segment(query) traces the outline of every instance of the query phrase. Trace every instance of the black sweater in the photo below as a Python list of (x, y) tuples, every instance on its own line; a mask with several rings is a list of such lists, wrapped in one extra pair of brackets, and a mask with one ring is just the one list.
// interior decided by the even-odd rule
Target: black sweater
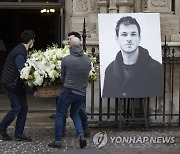
[(104, 82), (103, 92), (102, 96), (105, 97), (109, 97), (113, 98), (117, 97), (128, 98), (140, 98), (156, 96), (161, 96), (163, 93), (163, 84), (162, 69), (162, 65), (157, 61), (153, 59), (152, 58), (149, 54), (147, 50), (141, 47), (139, 47), (139, 56), (137, 62), (133, 67), (133, 70), (132, 67), (130, 73), (128, 76), (124, 74), (123, 60), (121, 52), (122, 51), (118, 52), (118, 53), (115, 60), (109, 64), (110, 65), (106, 68)]

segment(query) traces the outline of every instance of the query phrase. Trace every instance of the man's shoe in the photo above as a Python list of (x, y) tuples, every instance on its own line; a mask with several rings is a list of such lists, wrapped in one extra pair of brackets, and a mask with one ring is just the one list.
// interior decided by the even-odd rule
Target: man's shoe
[(55, 141), (53, 142), (48, 144), (49, 147), (54, 148), (61, 148), (61, 143), (57, 141)]
[(15, 137), (17, 136), (14, 137), (14, 141), (18, 141), (31, 142), (33, 140), (29, 137), (26, 137), (24, 134), (23, 136), (19, 136)]
[(84, 129), (84, 137), (88, 137), (86, 138), (90, 137), (90, 130), (91, 129), (88, 128)]
[(79, 142), (80, 148), (84, 148), (87, 144), (86, 140), (84, 138), (80, 137)]
[(4, 131), (3, 131), (1, 132), (0, 133), (1, 139), (5, 141), (9, 141), (13, 139)]

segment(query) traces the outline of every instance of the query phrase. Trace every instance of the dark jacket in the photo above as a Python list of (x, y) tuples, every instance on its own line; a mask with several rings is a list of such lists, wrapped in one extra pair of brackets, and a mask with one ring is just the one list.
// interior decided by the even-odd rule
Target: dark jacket
[(88, 78), (91, 66), (90, 58), (86, 55), (84, 54), (82, 49), (79, 47), (74, 47), (70, 49), (70, 55), (67, 56), (63, 58), (61, 66), (61, 72), (63, 85), (64, 87), (69, 89), (72, 90), (73, 93), (81, 95), (85, 95), (86, 94), (86, 90), (88, 83)]
[(8, 56), (4, 65), (4, 66), (1, 77), (1, 82), (2, 86), (11, 91), (15, 93), (16, 94), (21, 95), (25, 93), (25, 88), (26, 90), (24, 83), (20, 77), (20, 73), (16, 66), (15, 60), (18, 55), (22, 55), (24, 57), (24, 61), (26, 61), (27, 53), (27, 51), (24, 45), (23, 44), (19, 44), (14, 48), (12, 49)]
[(163, 93), (163, 88), (162, 65), (157, 61), (153, 59), (152, 58), (149, 54), (147, 50), (141, 47), (139, 47), (139, 56), (137, 62), (133, 67), (133, 69), (131, 68), (130, 74), (126, 78), (123, 69), (123, 60), (121, 52), (122, 51), (118, 52), (118, 53), (114, 61), (110, 63), (108, 67), (106, 68), (104, 82), (103, 91), (102, 96), (105, 97), (116, 98), (114, 97), (129, 98), (140, 98), (156, 96), (161, 96)]

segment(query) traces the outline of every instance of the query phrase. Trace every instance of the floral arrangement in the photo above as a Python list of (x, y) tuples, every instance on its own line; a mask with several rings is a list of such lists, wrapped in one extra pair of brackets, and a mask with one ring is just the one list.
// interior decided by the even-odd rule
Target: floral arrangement
[[(26, 60), (25, 66), (20, 72), (20, 78), (24, 79), (26, 83), (27, 84), (32, 87), (33, 86), (42, 86), (44, 87), (52, 85), (61, 84), (61, 64), (62, 58), (66, 56), (70, 53), (68, 45), (67, 45), (63, 48), (58, 48), (58, 46), (54, 44), (52, 45), (54, 46), (48, 46), (46, 50), (45, 51), (39, 50), (35, 50), (31, 51), (28, 55), (27, 62)], [(88, 52), (84, 52), (90, 57), (91, 63), (91, 69), (89, 75), (89, 82), (92, 82), (98, 79), (98, 77), (94, 64), (96, 62), (96, 58), (92, 56), (92, 54)]]

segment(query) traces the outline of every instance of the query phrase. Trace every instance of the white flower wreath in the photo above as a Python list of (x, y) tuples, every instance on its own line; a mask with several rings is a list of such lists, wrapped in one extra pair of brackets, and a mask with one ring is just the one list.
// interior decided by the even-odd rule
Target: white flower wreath
[[(32, 87), (33, 86), (42, 86), (44, 87), (57, 84), (61, 84), (61, 64), (62, 58), (66, 56), (70, 53), (68, 45), (67, 45), (63, 48), (58, 48), (58, 46), (54, 44), (53, 46), (47, 48), (44, 52), (41, 50), (33, 50), (33, 51), (29, 53), (25, 66), (20, 72), (20, 79), (21, 77), (24, 81), (25, 79), (25, 83)], [(88, 52), (84, 53), (86, 54), (90, 57), (91, 63), (91, 69), (89, 75), (89, 82), (92, 82), (97, 80), (98, 79), (98, 75), (96, 70), (94, 66), (95, 61), (96, 63), (96, 58), (92, 56), (92, 54)]]

